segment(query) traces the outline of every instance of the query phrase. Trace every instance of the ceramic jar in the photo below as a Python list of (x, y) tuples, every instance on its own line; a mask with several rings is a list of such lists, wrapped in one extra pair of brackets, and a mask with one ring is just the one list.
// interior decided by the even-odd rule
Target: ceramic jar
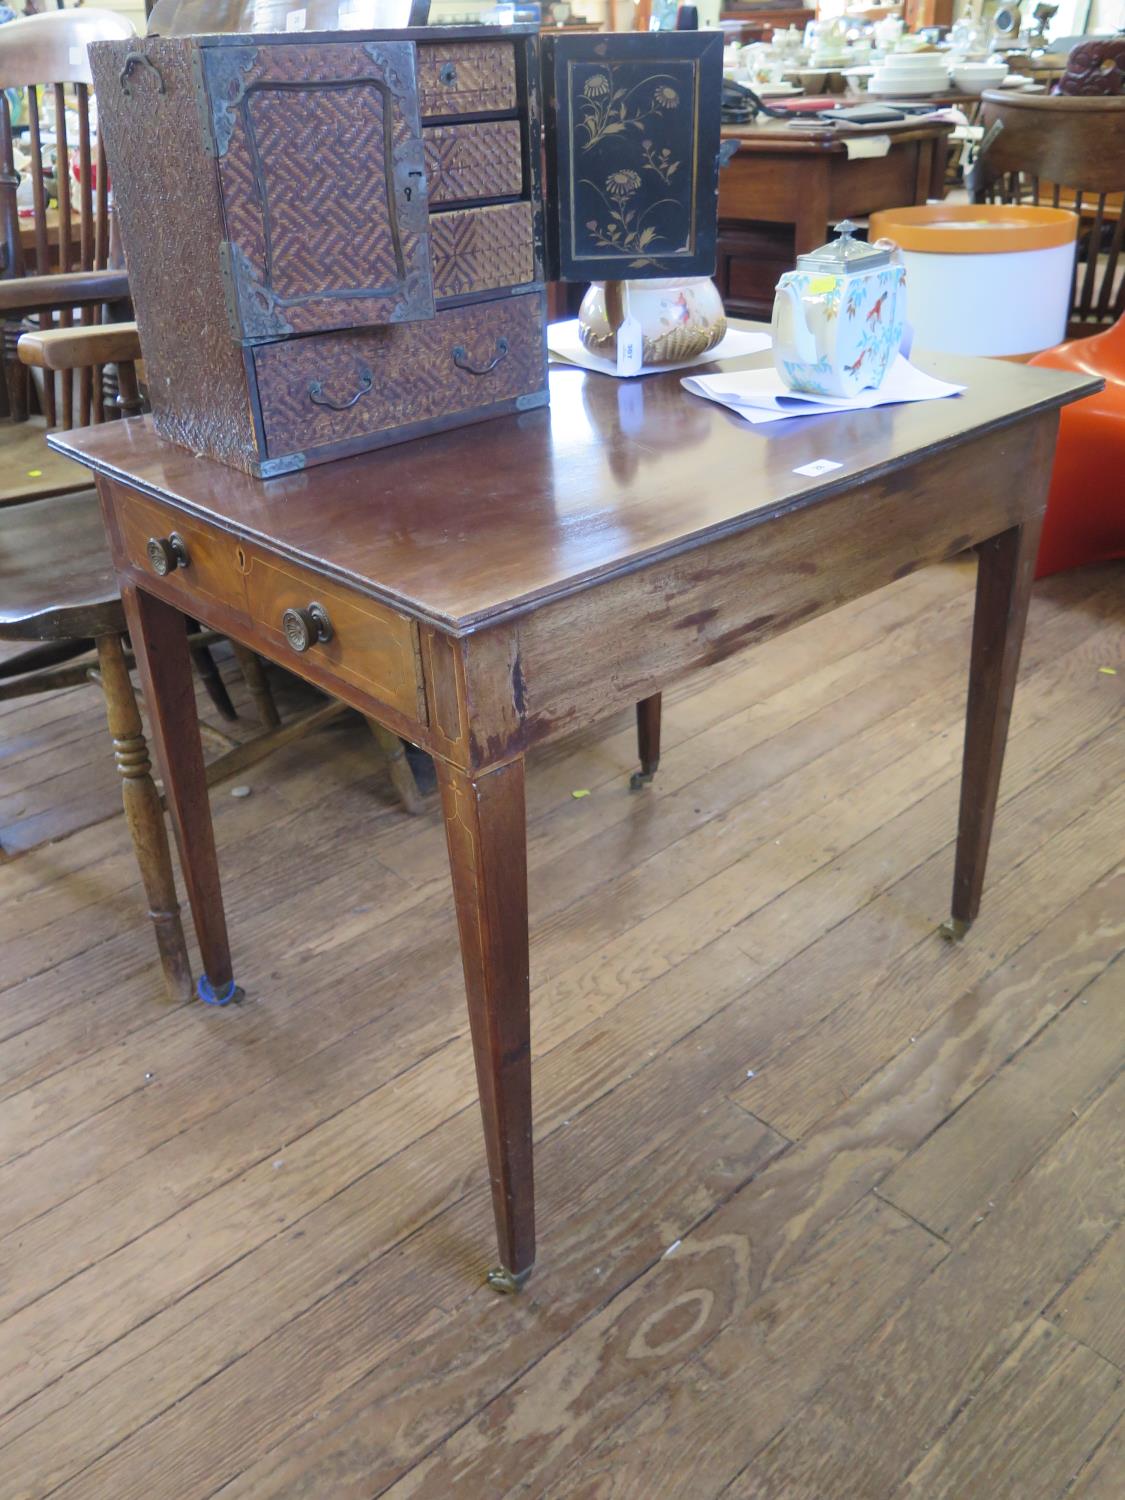
[(773, 312), (773, 357), (776, 370), (789, 388), (836, 397), (853, 397), (866, 388), (879, 387), (902, 341), (905, 307), (903, 265), (894, 263), (890, 252), (852, 239), (849, 232), (853, 226), (844, 223), (842, 239), (798, 260), (798, 269), (784, 274), (778, 283)]
[[(643, 364), (646, 368), (693, 359), (716, 347), (726, 333), (726, 318), (721, 297), (713, 281), (707, 277), (627, 281), (624, 302), (626, 311), (639, 321), (643, 340)], [(607, 316), (605, 283), (595, 281), (587, 290), (579, 310), (579, 336), (584, 346), (593, 353), (609, 358), (616, 357), (616, 335)]]

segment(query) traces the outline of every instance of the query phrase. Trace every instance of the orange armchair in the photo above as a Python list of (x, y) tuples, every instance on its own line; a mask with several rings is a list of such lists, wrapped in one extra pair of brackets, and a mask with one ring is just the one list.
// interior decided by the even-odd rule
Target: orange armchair
[(1046, 517), (1037, 562), (1037, 578), (1096, 561), (1125, 557), (1125, 319), (1123, 315), (1113, 327), (1098, 335), (1075, 340), (1035, 355), (1030, 364), (1099, 375), (1106, 381), (1105, 389), (1063, 410)]

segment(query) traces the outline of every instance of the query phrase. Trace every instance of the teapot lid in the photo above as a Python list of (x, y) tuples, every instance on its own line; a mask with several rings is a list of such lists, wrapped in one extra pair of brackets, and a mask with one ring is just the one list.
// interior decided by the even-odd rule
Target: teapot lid
[(845, 219), (836, 225), (838, 238), (815, 250), (797, 257), (797, 265), (801, 268), (839, 275), (848, 275), (876, 268), (891, 263), (891, 251), (880, 249), (854, 238), (855, 223)]

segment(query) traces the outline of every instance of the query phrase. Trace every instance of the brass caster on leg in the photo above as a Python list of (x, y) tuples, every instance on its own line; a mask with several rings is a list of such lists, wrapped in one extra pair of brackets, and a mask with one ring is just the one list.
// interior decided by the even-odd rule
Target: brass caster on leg
[(630, 777), (629, 786), (629, 791), (634, 792), (641, 791), (650, 784), (654, 779), (655, 771), (646, 772), (642, 770), (638, 770), (633, 772)]
[(531, 1276), (533, 1267), (529, 1266), (519, 1273), (515, 1273), (504, 1267), (498, 1266), (490, 1269), (487, 1274), (487, 1284), (494, 1290), (503, 1294), (515, 1294), (521, 1290)]
[(957, 941), (963, 939), (969, 931), (971, 924), (968, 920), (956, 917), (951, 917), (941, 924), (940, 931), (943, 936), (952, 941)]

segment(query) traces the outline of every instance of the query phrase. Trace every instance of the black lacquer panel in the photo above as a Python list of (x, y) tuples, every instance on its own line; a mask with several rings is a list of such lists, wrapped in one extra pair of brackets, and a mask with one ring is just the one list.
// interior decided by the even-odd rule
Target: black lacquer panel
[(548, 157), (548, 214), (554, 278), (562, 280), (631, 279), (712, 273), (715, 262), (723, 37), (717, 32), (676, 32), (542, 38)]

